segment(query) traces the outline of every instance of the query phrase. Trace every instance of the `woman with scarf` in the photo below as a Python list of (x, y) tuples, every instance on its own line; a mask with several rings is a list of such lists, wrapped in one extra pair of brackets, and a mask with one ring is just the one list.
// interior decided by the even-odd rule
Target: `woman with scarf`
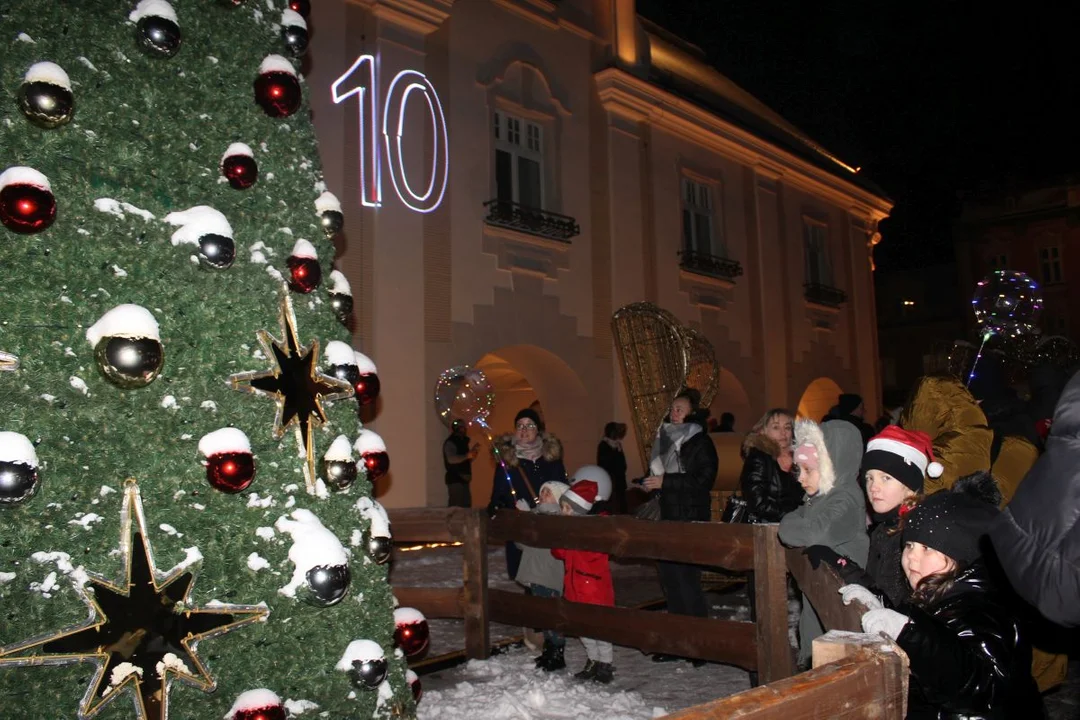
[[(490, 514), (500, 508), (514, 508), (527, 511), (538, 505), (538, 494), (542, 485), (549, 481), (566, 482), (567, 475), (562, 460), (562, 445), (555, 436), (540, 431), (540, 418), (534, 410), (526, 408), (520, 411), (515, 418), (515, 433), (501, 436), (494, 440), (496, 466), (488, 509)], [(506, 543), (506, 556), (508, 576), (512, 580), (516, 577), (522, 553), (514, 543)]]
[[(654, 442), (650, 464), (651, 475), (641, 482), (645, 491), (659, 491), (660, 497), (661, 519), (677, 521), (709, 521), (711, 517), (711, 491), (718, 472), (718, 458), (715, 446), (705, 430), (705, 419), (696, 407), (701, 395), (696, 390), (688, 389), (679, 393), (672, 403), (668, 422), (662, 425)], [(667, 602), (668, 612), (707, 618), (708, 607), (701, 583), (701, 566), (661, 561), (657, 563), (660, 580)], [(680, 659), (671, 655), (657, 654), (652, 657), (657, 663)]]

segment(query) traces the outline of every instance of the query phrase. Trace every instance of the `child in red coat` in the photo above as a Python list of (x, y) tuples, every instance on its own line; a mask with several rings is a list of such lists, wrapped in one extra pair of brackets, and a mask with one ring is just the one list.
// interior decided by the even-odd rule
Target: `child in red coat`
[[(609, 606), (614, 606), (614, 592), (607, 554), (589, 551), (565, 549), (552, 549), (552, 555), (564, 562), (564, 596), (568, 601)], [(575, 678), (608, 684), (613, 680), (613, 649), (611, 643), (583, 637), (581, 640), (586, 649), (588, 660), (583, 670), (575, 674)], [(582, 479), (574, 482), (560, 499), (561, 512), (565, 515), (591, 515), (598, 491), (598, 484), (592, 480)]]

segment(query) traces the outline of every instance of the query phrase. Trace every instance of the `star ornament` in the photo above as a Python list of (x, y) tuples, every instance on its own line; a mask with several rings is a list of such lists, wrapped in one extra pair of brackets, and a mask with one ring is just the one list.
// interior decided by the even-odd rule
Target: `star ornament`
[(305, 347), (301, 346), (297, 336), (295, 315), (291, 299), (286, 291), (282, 293), (280, 321), (283, 340), (278, 340), (264, 330), (257, 331), (257, 337), (267, 357), (273, 360), (275, 367), (265, 371), (239, 373), (230, 377), (230, 385), (236, 389), (272, 398), (277, 406), (272, 436), (280, 440), (290, 426), (295, 426), (300, 455), (305, 458), (305, 480), (308, 493), (315, 494), (316, 472), (313, 430), (328, 421), (322, 402), (352, 397), (355, 391), (350, 383), (318, 372), (319, 345), (317, 339)]
[(76, 626), (0, 648), (0, 671), (5, 667), (59, 665), (88, 662), (99, 666), (78, 707), (78, 720), (91, 719), (115, 699), (127, 693), (132, 697), (138, 720), (167, 720), (170, 685), (175, 678), (210, 693), (217, 685), (196, 650), (200, 641), (228, 633), (245, 625), (266, 620), (270, 611), (264, 606), (229, 605), (216, 603), (203, 607), (191, 607), (190, 595), (195, 575), (186, 561), (164, 575), (157, 571), (146, 531), (146, 523), (138, 486), (132, 479), (125, 484), (121, 518), (121, 550), (125, 567), (118, 583), (88, 572), (86, 585), (76, 582), (75, 589), (90, 611), (86, 621)]

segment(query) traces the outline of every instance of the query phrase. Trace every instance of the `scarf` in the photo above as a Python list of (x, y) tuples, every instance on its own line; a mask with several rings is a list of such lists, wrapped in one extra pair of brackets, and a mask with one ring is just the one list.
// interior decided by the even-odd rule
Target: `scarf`
[(659, 475), (658, 469), (662, 467), (664, 473), (679, 473), (684, 471), (679, 457), (680, 449), (685, 442), (702, 431), (701, 426), (693, 422), (685, 422), (680, 424), (666, 423), (662, 425), (652, 450), (652, 460), (649, 467), (655, 474)]
[(517, 458), (535, 461), (541, 457), (543, 450), (543, 438), (538, 434), (536, 439), (531, 443), (526, 444), (519, 441), (515, 437), (514, 442), (515, 453)]

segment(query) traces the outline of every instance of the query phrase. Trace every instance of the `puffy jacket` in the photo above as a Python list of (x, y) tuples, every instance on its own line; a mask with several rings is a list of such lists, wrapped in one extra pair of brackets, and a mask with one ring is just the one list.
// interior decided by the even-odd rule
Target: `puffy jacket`
[(752, 433), (745, 438), (743, 445), (744, 462), (740, 476), (740, 490), (754, 522), (779, 522), (782, 517), (796, 508), (801, 504), (804, 492), (792, 473), (783, 471), (777, 461), (781, 450), (777, 443), (761, 433)]
[(609, 606), (614, 606), (614, 592), (608, 555), (604, 553), (573, 549), (551, 549), (551, 555), (564, 562), (563, 595), (568, 601)]
[(716, 480), (719, 463), (715, 446), (708, 434), (702, 430), (685, 441), (679, 450), (680, 472), (665, 472), (660, 494), (661, 519), (681, 521), (709, 521), (711, 517), (711, 492)]
[(779, 538), (784, 544), (794, 547), (824, 545), (865, 567), (869, 545), (866, 523), (865, 501), (857, 480), (862, 454), (862, 440), (858, 429), (850, 423), (839, 420), (828, 421), (821, 425), (804, 419), (796, 424), (796, 443), (811, 442), (818, 446), (819, 464), (821, 478), (817, 494), (807, 497), (802, 505), (781, 519), (779, 527)]
[(851, 564), (837, 569), (846, 582), (863, 585), (887, 599), (889, 607), (897, 607), (908, 600), (911, 590), (901, 564), (903, 545), (902, 536), (897, 530), (899, 523), (899, 511), (895, 509), (879, 519), (872, 529), (869, 536), (869, 549), (865, 570), (859, 566)]
[(1045, 451), (1020, 484), (1013, 498), (991, 528), (990, 536), (999, 559), (1012, 585), (1023, 598), (1032, 604), (1049, 620), (1067, 626), (1080, 626), (1080, 482), (1080, 372), (1069, 381), (1056, 407)]
[(993, 440), (993, 434), (982, 411), (971, 394), (958, 379), (950, 377), (927, 376), (920, 379), (909, 403), (902, 412), (900, 424), (904, 429), (925, 431), (932, 439), (934, 457), (945, 468), (940, 478), (926, 478), (924, 490), (926, 494), (951, 487), (959, 478), (974, 472), (990, 470), (990, 451)]
[[(489, 510), (500, 508), (515, 508), (514, 494), (510, 491), (511, 483), (518, 499), (525, 499), (531, 509), (536, 506), (536, 497), (533, 493), (539, 493), (540, 488), (545, 482), (552, 481), (567, 482), (567, 475), (562, 459), (562, 443), (553, 435), (545, 433), (541, 435), (543, 442), (541, 457), (534, 461), (518, 458), (514, 450), (513, 435), (504, 435), (494, 440), (494, 445), (497, 450), (496, 461), (491, 497), (489, 503)], [(499, 459), (507, 464), (506, 472), (499, 463)], [(523, 477), (522, 472), (531, 486), (531, 492)], [(509, 484), (507, 479), (509, 473)]]
[(927, 718), (976, 720), (1035, 719), (1045, 717), (1041, 700), (1031, 675), (1031, 649), (1021, 627), (1008, 608), (1006, 599), (989, 582), (981, 563), (977, 562), (961, 573), (945, 596), (928, 608), (904, 607), (910, 619), (897, 638), (897, 644), (908, 654), (910, 665), (908, 720), (919, 720)]

